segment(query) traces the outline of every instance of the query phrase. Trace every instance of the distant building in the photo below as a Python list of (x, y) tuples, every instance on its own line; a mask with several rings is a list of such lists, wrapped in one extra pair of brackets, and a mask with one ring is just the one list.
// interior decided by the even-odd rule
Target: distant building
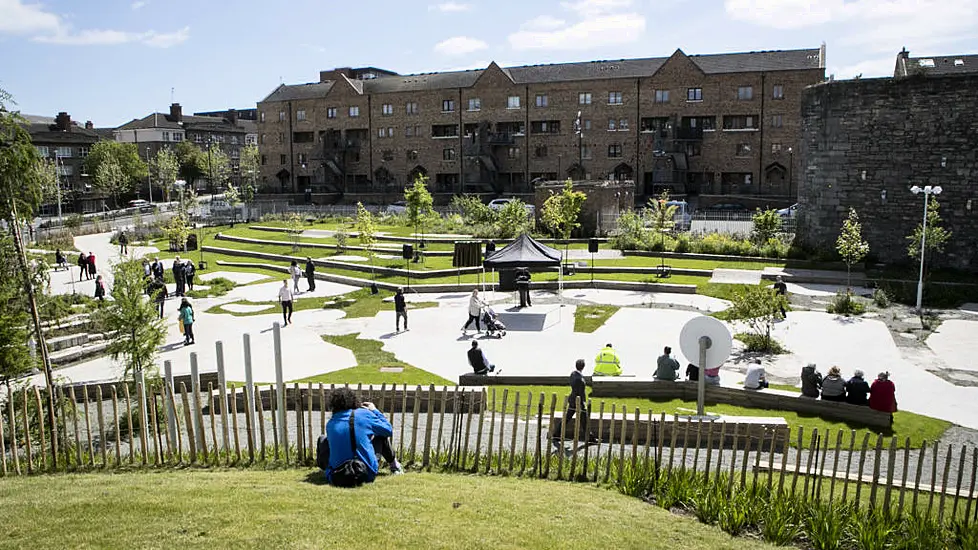
[(231, 109), (219, 111), (197, 112), (194, 113), (195, 116), (216, 117), (228, 119), (236, 118), (240, 120), (246, 120), (257, 121), (257, 108), (249, 108), (247, 109)]
[[(182, 108), (178, 102), (170, 106), (169, 113), (152, 113), (140, 119), (135, 119), (115, 129), (113, 133), (116, 141), (136, 144), (140, 155), (145, 160), (152, 159), (161, 148), (170, 148), (184, 140), (190, 141), (202, 149), (208, 148), (211, 143), (217, 143), (229, 157), (232, 171), (232, 183), (237, 185), (240, 179), (239, 170), (240, 151), (244, 146), (257, 143), (257, 133), (255, 121), (240, 118), (237, 111), (233, 109), (221, 113), (226, 116), (211, 116), (183, 115)], [(205, 179), (195, 182), (198, 188), (214, 192), (218, 190)], [(162, 190), (154, 187), (154, 200), (162, 198)]]
[(978, 55), (960, 55), (917, 57), (910, 57), (910, 52), (904, 48), (898, 54), (894, 74), (894, 78), (904, 78), (914, 76), (942, 76), (972, 74), (978, 74)]
[[(29, 115), (23, 116), (28, 122), (28, 129), (31, 139), (41, 156), (53, 160), (56, 164), (60, 180), (62, 214), (74, 212), (83, 213), (101, 210), (104, 197), (92, 189), (90, 174), (85, 173), (84, 162), (92, 145), (101, 139), (98, 132), (90, 121), (81, 126), (73, 122), (67, 112), (61, 112), (54, 118)], [(57, 200), (42, 206), (42, 214), (51, 215), (57, 214)]]

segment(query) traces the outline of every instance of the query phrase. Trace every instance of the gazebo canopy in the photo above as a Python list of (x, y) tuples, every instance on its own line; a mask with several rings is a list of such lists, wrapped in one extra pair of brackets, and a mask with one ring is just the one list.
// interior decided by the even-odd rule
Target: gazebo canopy
[(561, 255), (559, 251), (542, 244), (525, 233), (510, 244), (494, 253), (483, 261), (484, 267), (488, 269), (504, 269), (521, 267), (532, 268), (561, 266)]

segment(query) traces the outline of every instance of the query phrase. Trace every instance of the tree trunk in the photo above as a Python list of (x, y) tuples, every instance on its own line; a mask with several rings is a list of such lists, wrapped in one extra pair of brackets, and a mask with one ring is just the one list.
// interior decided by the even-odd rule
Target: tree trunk
[(47, 347), (41, 323), (33, 286), (30, 281), (27, 261), (21, 237), (19, 222), (16, 207), (16, 199), (11, 199), (12, 224), (10, 224), (14, 234), (14, 241), (17, 255), (25, 282), (31, 314), (35, 329), (35, 336), (37, 340), (48, 390), (48, 418), (51, 430), (52, 450), (52, 464), (57, 468), (58, 450), (58, 430), (56, 422), (53, 379)]

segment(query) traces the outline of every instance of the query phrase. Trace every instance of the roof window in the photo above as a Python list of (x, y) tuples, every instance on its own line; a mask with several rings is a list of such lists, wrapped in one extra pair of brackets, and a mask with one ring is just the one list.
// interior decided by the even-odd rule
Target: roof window
[(920, 59), (918, 60), (918, 64), (920, 67), (924, 67), (931, 68), (935, 67), (935, 63), (933, 59), (927, 58), (925, 59)]
[(954, 61), (954, 65), (957, 66), (963, 66), (964, 64), (964, 60), (962, 59), (955, 59)]

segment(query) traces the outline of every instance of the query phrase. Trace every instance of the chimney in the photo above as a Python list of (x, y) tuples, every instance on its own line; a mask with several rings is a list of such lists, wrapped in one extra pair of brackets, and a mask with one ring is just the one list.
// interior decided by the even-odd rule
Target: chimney
[(57, 130), (65, 132), (70, 131), (71, 124), (71, 120), (69, 115), (65, 112), (59, 112), (55, 119), (55, 126)]
[(182, 106), (178, 103), (172, 103), (170, 107), (170, 117), (174, 120), (172, 121), (177, 123), (182, 122)]
[(227, 114), (227, 118), (229, 122), (232, 126), (236, 126), (239, 118), (238, 112), (234, 109), (229, 109)]
[(92, 121), (86, 121), (84, 126), (86, 130), (90, 130), (94, 129), (94, 125), (93, 125)]

